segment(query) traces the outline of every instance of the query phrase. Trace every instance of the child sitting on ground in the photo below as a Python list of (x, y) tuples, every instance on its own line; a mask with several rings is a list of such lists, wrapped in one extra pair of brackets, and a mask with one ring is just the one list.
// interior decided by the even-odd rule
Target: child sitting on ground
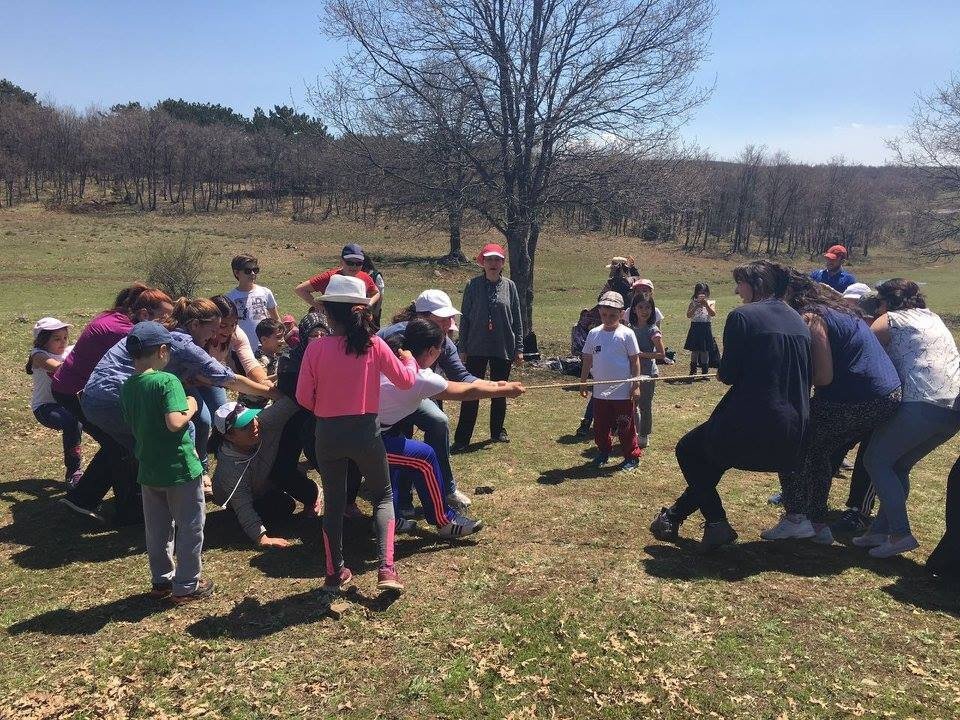
[(67, 483), (72, 489), (83, 475), (80, 469), (82, 459), (81, 448), (81, 425), (70, 412), (53, 397), (51, 377), (64, 361), (73, 347), (67, 345), (70, 325), (54, 317), (43, 317), (33, 327), (34, 342), (24, 371), (33, 378), (33, 391), (31, 401), (31, 408), (37, 421), (46, 428), (62, 431), (63, 458)]
[[(620, 469), (633, 471), (638, 465), (641, 454), (634, 418), (634, 403), (640, 396), (640, 383), (625, 381), (640, 374), (640, 351), (635, 333), (628, 327), (619, 323), (624, 304), (621, 294), (612, 291), (603, 293), (598, 303), (602, 325), (590, 331), (582, 351), (583, 363), (580, 381), (585, 382), (591, 373), (596, 381), (621, 380), (625, 382), (594, 385), (594, 436), (599, 452), (592, 464), (598, 468), (607, 464), (612, 447), (611, 431), (615, 428), (618, 434), (625, 459)], [(581, 395), (586, 398), (588, 391), (582, 388)]]
[(136, 324), (126, 339), (126, 349), (134, 361), (135, 372), (122, 386), (120, 396), (122, 411), (135, 439), (135, 455), (139, 462), (138, 481), (141, 485), (147, 550), (153, 585), (149, 596), (181, 604), (208, 597), (213, 593), (214, 583), (201, 576), (201, 555), (205, 514), (205, 502), (201, 478), (203, 470), (188, 432), (188, 424), (197, 411), (196, 399), (186, 395), (180, 380), (175, 375), (163, 371), (170, 358), (170, 349), (173, 339), (169, 331), (157, 322), (146, 321)]

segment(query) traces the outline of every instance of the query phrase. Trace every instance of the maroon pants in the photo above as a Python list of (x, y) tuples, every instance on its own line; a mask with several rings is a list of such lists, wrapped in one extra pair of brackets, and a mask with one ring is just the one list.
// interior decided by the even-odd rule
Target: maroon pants
[(601, 453), (609, 454), (612, 448), (612, 432), (616, 432), (619, 438), (625, 458), (638, 458), (641, 454), (634, 419), (634, 406), (632, 400), (606, 400), (594, 398), (594, 440)]

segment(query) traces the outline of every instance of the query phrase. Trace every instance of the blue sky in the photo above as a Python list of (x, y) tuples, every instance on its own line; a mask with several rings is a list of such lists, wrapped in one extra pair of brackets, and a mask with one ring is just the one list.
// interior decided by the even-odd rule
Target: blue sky
[[(851, 162), (882, 163), (888, 155), (882, 139), (897, 135), (908, 121), (918, 92), (929, 92), (960, 69), (960, 0), (832, 0), (768, 0), (718, 0), (710, 47), (712, 54), (697, 78), (704, 85), (716, 85), (712, 96), (684, 129), (683, 136), (721, 157), (734, 157), (748, 142), (784, 150), (800, 161), (824, 162), (839, 154)], [(175, 2), (136, 4), (93, 0), (66, 2), (6, 2), (0, 17), (0, 75), (54, 102), (84, 108), (92, 104), (104, 106), (135, 99), (148, 104), (167, 97), (217, 102), (249, 115), (253, 107), (292, 102), (303, 105), (304, 88), (336, 60), (343, 48), (323, 35), (318, 16), (323, 3), (295, 0), (211, 2)]]

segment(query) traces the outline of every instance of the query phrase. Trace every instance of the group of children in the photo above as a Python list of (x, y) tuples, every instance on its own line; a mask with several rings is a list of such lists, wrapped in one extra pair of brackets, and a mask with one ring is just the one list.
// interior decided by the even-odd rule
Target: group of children
[[(656, 307), (653, 281), (640, 277), (632, 258), (613, 257), (608, 267), (610, 274), (593, 307), (582, 310), (577, 323), (572, 329), (571, 352), (582, 356), (581, 383), (593, 382), (592, 393), (585, 388), (581, 390), (582, 397), (592, 395), (577, 433), (581, 437), (588, 435), (591, 425), (598, 452), (592, 462), (598, 468), (609, 464), (614, 432), (618, 436), (624, 457), (620, 469), (629, 471), (637, 467), (653, 429), (652, 404), (659, 364), (667, 361), (661, 326), (663, 315)], [(717, 345), (712, 332), (712, 319), (717, 315), (707, 282), (697, 282), (686, 313), (691, 322), (684, 348), (691, 352), (690, 375), (695, 375), (698, 369), (705, 375), (718, 361)]]

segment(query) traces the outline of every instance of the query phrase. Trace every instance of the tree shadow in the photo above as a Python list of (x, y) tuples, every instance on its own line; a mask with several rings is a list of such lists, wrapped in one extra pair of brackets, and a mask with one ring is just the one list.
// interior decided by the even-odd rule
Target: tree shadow
[(152, 615), (168, 610), (170, 607), (144, 593), (140, 593), (82, 610), (63, 608), (51, 610), (9, 626), (7, 632), (11, 635), (33, 632), (59, 636), (94, 635), (110, 623), (137, 623)]
[(0, 542), (22, 546), (10, 556), (15, 565), (27, 569), (50, 569), (76, 563), (91, 563), (104, 562), (144, 552), (145, 546), (142, 526), (130, 526), (114, 529), (73, 512), (56, 501), (66, 488), (64, 482), (41, 478), (27, 478), (0, 483), (0, 499), (8, 503), (11, 516), (10, 523), (0, 528)]
[(865, 568), (882, 577), (902, 576), (916, 577), (922, 573), (918, 562), (902, 556), (885, 560), (871, 558), (865, 551), (840, 545), (823, 546), (808, 542), (768, 542), (759, 540), (739, 543), (708, 554), (702, 554), (697, 551), (699, 543), (691, 539), (682, 539), (675, 545), (649, 545), (644, 549), (648, 556), (643, 560), (646, 574), (654, 577), (681, 580), (710, 579), (728, 581), (739, 581), (765, 572), (780, 572), (802, 577), (821, 577), (837, 575), (852, 567)]

